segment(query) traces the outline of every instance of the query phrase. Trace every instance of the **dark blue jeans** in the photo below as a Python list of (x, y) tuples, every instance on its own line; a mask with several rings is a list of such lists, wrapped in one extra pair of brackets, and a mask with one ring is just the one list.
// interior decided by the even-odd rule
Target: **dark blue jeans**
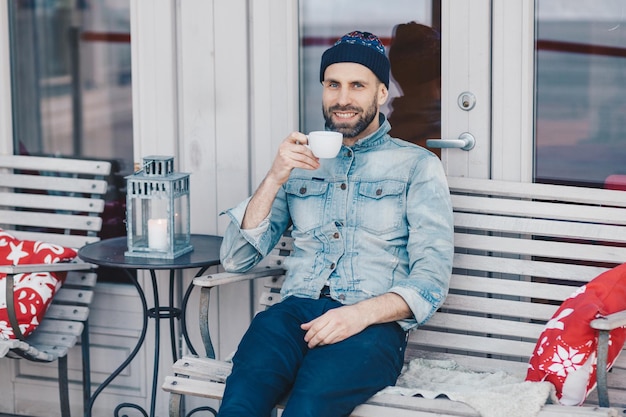
[(279, 400), (289, 395), (283, 417), (305, 417), (348, 416), (353, 409), (383, 388), (394, 384), (402, 368), (406, 343), (406, 334), (396, 322), (371, 326), (362, 332), (339, 343), (309, 349), (304, 340), (304, 331), (300, 329), (300, 325), (322, 315), (325, 311), (342, 306), (337, 302), (326, 297), (318, 300), (290, 297), (256, 316), (241, 341), (233, 360), (233, 370), (227, 381), (223, 400), (218, 417), (268, 417)]

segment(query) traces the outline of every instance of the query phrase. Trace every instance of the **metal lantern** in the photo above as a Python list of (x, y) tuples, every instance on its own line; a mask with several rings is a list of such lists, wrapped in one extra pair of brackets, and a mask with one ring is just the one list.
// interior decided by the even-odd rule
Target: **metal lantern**
[(189, 190), (189, 174), (173, 172), (174, 158), (167, 156), (149, 156), (143, 158), (143, 166), (141, 170), (127, 177), (127, 223), (128, 249), (124, 255), (151, 258), (159, 258), (172, 259), (193, 250), (190, 241), (190, 213)]

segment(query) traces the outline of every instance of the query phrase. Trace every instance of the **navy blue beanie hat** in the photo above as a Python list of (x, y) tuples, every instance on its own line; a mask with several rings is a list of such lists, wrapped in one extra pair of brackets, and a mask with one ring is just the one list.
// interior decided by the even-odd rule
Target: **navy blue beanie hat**
[(322, 56), (320, 71), (320, 82), (324, 81), (324, 74), (327, 67), (335, 63), (348, 62), (358, 63), (369, 68), (388, 89), (389, 87), (389, 81), (390, 63), (385, 53), (385, 49), (379, 38), (375, 35), (368, 32), (354, 31), (345, 35), (341, 38), (330, 48), (325, 51)]

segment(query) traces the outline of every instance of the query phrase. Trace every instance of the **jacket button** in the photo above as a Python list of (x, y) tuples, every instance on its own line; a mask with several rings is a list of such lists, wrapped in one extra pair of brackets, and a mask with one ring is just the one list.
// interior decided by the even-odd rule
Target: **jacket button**
[(330, 266), (330, 269), (334, 269), (336, 266), (335, 262), (334, 264), (333, 262)]
[(377, 189), (376, 191), (376, 195), (379, 196), (382, 194), (382, 189)]
[(338, 232), (336, 232), (333, 234), (333, 238), (338, 239), (340, 236)]
[(342, 190), (346, 190), (347, 186), (345, 183), (342, 183), (340, 187), (341, 189)]
[(341, 294), (337, 297), (341, 300), (345, 300), (346, 297), (345, 294)]
[(348, 151), (347, 154), (348, 157), (352, 157), (352, 151)]
[(301, 187), (299, 191), (301, 195), (302, 194), (305, 194), (307, 190), (307, 188), (305, 187)]

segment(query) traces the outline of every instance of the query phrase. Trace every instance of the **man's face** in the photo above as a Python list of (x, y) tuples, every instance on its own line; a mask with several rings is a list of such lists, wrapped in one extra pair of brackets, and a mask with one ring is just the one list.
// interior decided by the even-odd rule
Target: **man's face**
[(350, 145), (378, 129), (378, 112), (380, 107), (387, 99), (388, 93), (386, 88), (369, 68), (357, 63), (336, 63), (327, 67), (324, 76), (322, 101), (323, 113), (327, 127), (344, 135), (344, 143)]

